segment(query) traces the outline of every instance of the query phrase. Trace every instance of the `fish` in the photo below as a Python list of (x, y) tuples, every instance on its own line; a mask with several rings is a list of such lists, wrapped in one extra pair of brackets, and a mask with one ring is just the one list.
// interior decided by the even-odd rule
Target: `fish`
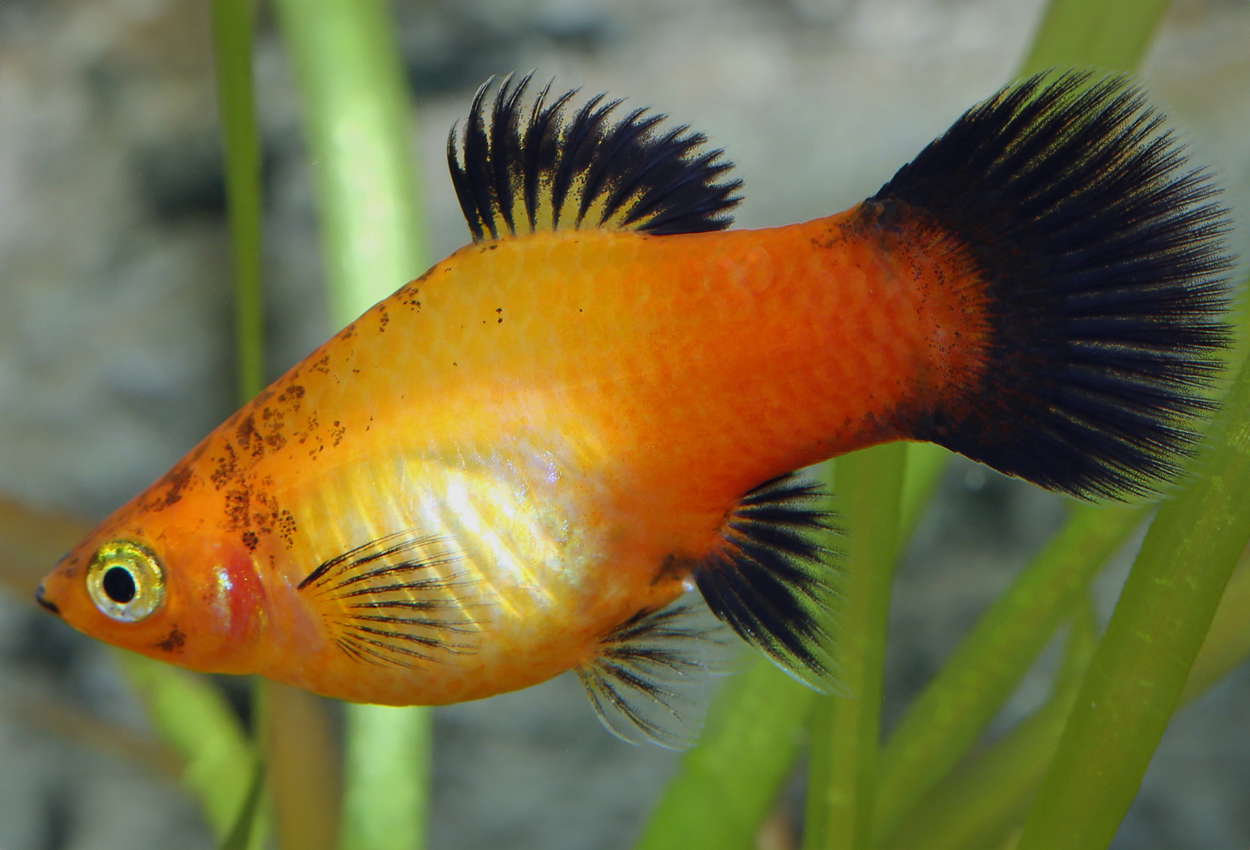
[(487, 81), (447, 140), (450, 173), (472, 240), (370, 309), (234, 413), (149, 488), (118, 509), (55, 566), (36, 593), (40, 605), (91, 637), (197, 671), (259, 675), (342, 700), (393, 705), (457, 703), (524, 688), (575, 670), (605, 726), (624, 738), (681, 746), (722, 625), (794, 677), (823, 692), (838, 688), (835, 612), (840, 582), (836, 521), (826, 489), (800, 471), (820, 461), (892, 440), (931, 442), (1041, 487), (1084, 499), (1147, 499), (1169, 486), (1196, 445), (1230, 339), (1228, 221), (1212, 176), (1192, 160), (1131, 78), (1054, 70), (1009, 85), (968, 111), (862, 204), (813, 221), (760, 229), (729, 229), (743, 184), (704, 136), (643, 107), (624, 112), (621, 100), (534, 88), (530, 76)]

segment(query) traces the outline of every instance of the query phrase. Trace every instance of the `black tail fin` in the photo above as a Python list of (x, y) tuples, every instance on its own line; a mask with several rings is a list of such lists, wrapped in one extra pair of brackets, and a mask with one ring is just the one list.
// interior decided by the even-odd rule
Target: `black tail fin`
[(913, 436), (942, 445), (1005, 473), (1084, 498), (1151, 493), (1178, 474), (1178, 458), (1193, 449), (1196, 418), (1212, 406), (1203, 393), (1221, 366), (1217, 351), (1228, 343), (1229, 329), (1221, 320), (1230, 298), (1224, 275), (1231, 265), (1222, 240), (1229, 227), (1225, 210), (1211, 200), (1218, 192), (1207, 173), (1190, 165), (1183, 150), (1128, 79), (1116, 76), (1093, 83), (1087, 73), (1039, 75), (1005, 89), (968, 112), (893, 177), (871, 201), (901, 202), (932, 225), (954, 235), (983, 277), (993, 339), (984, 355), (985, 370), (971, 381), (957, 403), (918, 416)]

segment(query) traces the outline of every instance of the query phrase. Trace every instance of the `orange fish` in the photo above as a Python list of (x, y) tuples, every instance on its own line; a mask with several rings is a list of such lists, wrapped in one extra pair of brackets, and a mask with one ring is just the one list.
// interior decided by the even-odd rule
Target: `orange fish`
[(674, 743), (684, 682), (698, 671), (701, 632), (678, 599), (696, 587), (714, 615), (796, 677), (819, 688), (832, 685), (835, 651), (825, 624), (836, 581), (822, 491), (792, 471), (846, 452), (894, 440), (930, 441), (1051, 489), (1087, 498), (1152, 493), (1178, 472), (1227, 340), (1226, 219), (1212, 187), (1127, 80), (1072, 74), (1032, 77), (975, 106), (871, 198), (846, 212), (791, 226), (726, 232), (741, 184), (700, 136), (640, 109), (623, 116), (601, 95), (574, 109), (573, 94), (525, 96), (529, 77), (479, 91), (462, 139), (449, 138), (450, 171), (474, 240), (372, 308), (224, 422), (155, 484), (118, 510), (60, 562), (38, 591), (38, 601), (89, 636), (204, 672), (255, 673), (347, 701), (442, 705), (520, 689), (575, 668), (605, 723), (622, 735)]

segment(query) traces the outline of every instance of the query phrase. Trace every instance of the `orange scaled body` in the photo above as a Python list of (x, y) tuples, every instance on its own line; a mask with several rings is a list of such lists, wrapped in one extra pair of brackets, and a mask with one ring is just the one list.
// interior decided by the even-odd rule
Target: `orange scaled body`
[[(981, 368), (953, 342), (978, 340), (975, 291), (943, 284), (942, 252), (906, 243), (854, 212), (784, 228), (657, 237), (634, 232), (574, 231), (542, 233), (467, 246), (372, 309), (226, 421), (157, 484), (123, 508), (66, 560), (45, 591), (65, 616), (106, 639), (115, 631), (142, 653), (204, 670), (260, 674), (338, 698), (390, 704), (442, 704), (529, 686), (588, 660), (605, 633), (642, 608), (660, 608), (681, 594), (688, 569), (711, 547), (728, 511), (757, 483), (827, 457), (901, 436), (891, 421), (900, 405), (943, 390), (946, 376)], [(421, 552), (443, 561), (436, 629), (453, 634), (450, 646), (432, 646), (412, 665), (370, 664), (336, 646), (336, 601), (297, 588), (318, 565), (360, 545), (409, 531), (430, 539)], [(84, 597), (63, 590), (102, 542), (122, 534), (165, 554), (172, 588), (163, 611), (141, 624), (113, 624)], [(437, 675), (415, 674), (427, 662)]]

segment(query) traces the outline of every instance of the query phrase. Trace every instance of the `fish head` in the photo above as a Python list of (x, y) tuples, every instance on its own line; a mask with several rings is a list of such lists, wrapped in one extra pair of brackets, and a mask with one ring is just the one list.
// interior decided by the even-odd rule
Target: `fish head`
[(203, 532), (204, 524), (195, 522), (193, 504), (157, 512), (145, 507), (140, 497), (105, 521), (64, 557), (35, 592), (38, 603), (90, 637), (151, 657), (205, 672), (245, 673), (254, 670), (268, 619), (264, 587), (257, 574), (252, 553), (237, 540)]

